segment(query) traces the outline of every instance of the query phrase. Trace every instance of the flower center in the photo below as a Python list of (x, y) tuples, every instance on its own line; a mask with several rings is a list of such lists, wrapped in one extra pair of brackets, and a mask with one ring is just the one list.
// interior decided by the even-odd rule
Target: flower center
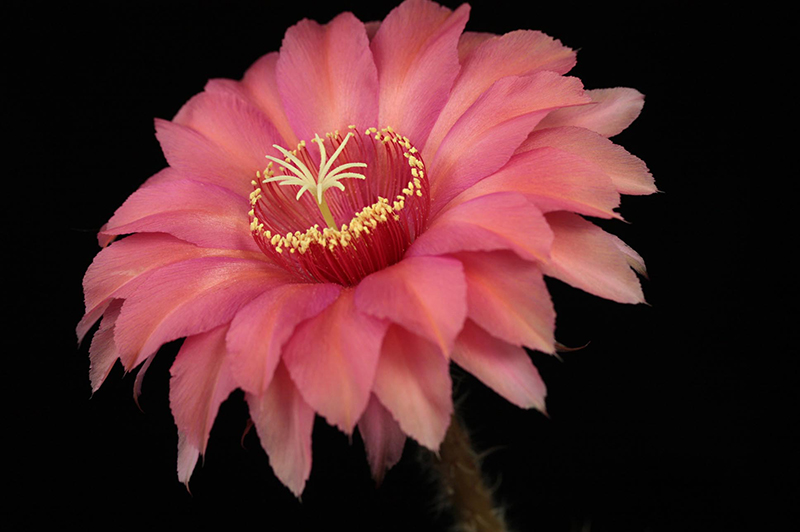
[(250, 196), (251, 233), (262, 251), (276, 262), (305, 281), (334, 282), (347, 286), (355, 284), (364, 277), (399, 261), (408, 247), (425, 228), (430, 204), (428, 176), (419, 152), (408, 140), (388, 127), (381, 130), (370, 128), (362, 134), (352, 125), (344, 138), (338, 131), (327, 134), (323, 140), (316, 134), (310, 151), (304, 140), (292, 151), (274, 146), (285, 158), (266, 156), (270, 163), (252, 182), (254, 189)]

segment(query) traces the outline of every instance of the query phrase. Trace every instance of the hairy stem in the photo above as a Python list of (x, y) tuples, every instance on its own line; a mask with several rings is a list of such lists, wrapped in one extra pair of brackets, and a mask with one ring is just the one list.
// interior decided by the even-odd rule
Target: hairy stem
[(479, 465), (478, 457), (471, 447), (468, 434), (458, 419), (454, 415), (440, 449), (440, 457), (436, 464), (441, 477), (443, 490), (452, 505), (455, 515), (458, 529), (467, 532), (507, 532), (507, 527), (503, 518), (495, 508), (490, 489), (485, 484)]

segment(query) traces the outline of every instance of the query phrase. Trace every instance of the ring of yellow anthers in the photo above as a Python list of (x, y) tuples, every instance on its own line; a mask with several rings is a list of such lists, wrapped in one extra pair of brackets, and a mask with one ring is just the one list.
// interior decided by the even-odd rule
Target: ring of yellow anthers
[[(251, 219), (250, 229), (253, 234), (267, 240), (278, 254), (285, 252), (305, 254), (312, 245), (322, 246), (332, 251), (338, 246), (345, 248), (364, 234), (368, 234), (380, 224), (388, 221), (390, 217), (399, 221), (398, 212), (405, 208), (406, 198), (423, 196), (423, 180), (426, 170), (425, 165), (407, 137), (398, 135), (390, 126), (380, 130), (374, 127), (366, 130), (364, 135), (373, 135), (375, 140), (385, 144), (391, 142), (403, 148), (403, 154), (409, 166), (412, 178), (390, 204), (390, 199), (378, 196), (378, 201), (355, 213), (349, 224), (342, 224), (340, 228), (326, 227), (320, 230), (318, 223), (303, 232), (298, 231), (281, 234), (272, 234), (256, 216), (254, 208), (263, 195), (260, 185), (284, 179), (280, 184), (292, 184), (301, 186), (297, 199), (308, 189), (316, 196), (318, 203), (322, 203), (324, 190), (333, 186), (345, 190), (338, 180), (345, 177), (357, 177), (365, 180), (364, 175), (340, 171), (355, 167), (367, 167), (365, 163), (350, 163), (331, 169), (332, 164), (354, 133), (349, 132), (342, 143), (331, 158), (327, 160), (322, 140), (317, 135), (311, 142), (317, 142), (321, 149), (322, 158), (316, 188), (308, 181), (302, 181), (296, 176), (275, 176), (272, 162), (261, 172), (256, 172), (257, 180), (250, 181), (254, 188), (250, 196), (251, 209), (248, 213)], [(285, 156), (285, 163), (267, 155), (270, 160), (290, 169), (291, 163), (302, 172), (304, 167), (297, 157), (297, 152), (306, 146), (305, 141), (301, 141), (295, 150), (289, 151), (275, 145)], [(338, 131), (326, 135), (330, 138), (340, 136)], [(336, 179), (324, 180), (332, 176)]]

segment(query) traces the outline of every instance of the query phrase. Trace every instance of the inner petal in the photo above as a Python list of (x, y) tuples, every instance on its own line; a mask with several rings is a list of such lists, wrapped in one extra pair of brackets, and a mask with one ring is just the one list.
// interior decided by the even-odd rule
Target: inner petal
[(251, 194), (250, 229), (259, 248), (277, 263), (305, 281), (334, 282), (347, 286), (356, 284), (363, 277), (399, 261), (408, 247), (425, 228), (430, 205), (429, 182), (426, 168), (419, 152), (406, 138), (388, 127), (384, 129), (371, 128), (361, 132), (351, 125), (345, 136), (336, 131), (308, 143), (301, 141), (295, 150), (288, 151), (276, 146), (276, 152), (269, 155), (270, 163), (252, 182), (254, 188)]

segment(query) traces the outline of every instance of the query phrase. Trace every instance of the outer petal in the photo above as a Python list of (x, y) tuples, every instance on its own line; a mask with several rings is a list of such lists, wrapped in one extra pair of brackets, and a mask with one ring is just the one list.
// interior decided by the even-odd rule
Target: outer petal
[(103, 315), (102, 321), (98, 330), (94, 336), (89, 350), (90, 360), (90, 370), (89, 374), (93, 393), (98, 390), (111, 370), (119, 355), (114, 339), (114, 329), (122, 304), (122, 300), (113, 300)]
[(298, 140), (290, 126), (281, 100), (277, 84), (276, 67), (278, 52), (272, 52), (260, 58), (247, 70), (241, 82), (225, 79), (218, 79), (210, 80), (205, 88), (206, 92), (220, 92), (232, 94), (251, 103), (264, 113), (269, 120), (275, 127), (280, 136), (287, 145), (292, 147), (296, 145)]
[(101, 234), (116, 235), (138, 232), (164, 232), (203, 247), (245, 250), (260, 252), (249, 231), (247, 213), (251, 207), (247, 199), (219, 186), (183, 179), (153, 184), (139, 189), (130, 196), (109, 221)]
[(240, 387), (246, 391), (258, 395), (263, 394), (267, 389), (280, 359), (281, 350), (293, 333), (297, 324), (320, 313), (334, 301), (340, 292), (340, 286), (332, 284), (289, 284), (267, 291), (241, 309), (232, 322), (227, 339), (232, 371)]
[(599, 167), (573, 154), (548, 147), (515, 154), (505, 166), (494, 174), (482, 180), (453, 200), (446, 208), (451, 208), (461, 202), (495, 192), (520, 192), (543, 213), (564, 210), (604, 218), (622, 218), (613, 210), (620, 205), (620, 197), (611, 180)]
[(418, 146), (423, 146), (436, 119), (446, 102), (453, 82), (459, 71), (457, 44), (468, 18), (469, 6), (464, 4), (454, 12), (429, 0), (407, 0), (393, 10), (382, 23), (371, 45), (378, 71), (380, 90), (380, 109), (379, 122), (381, 126), (390, 125)]
[(375, 394), (392, 414), (404, 432), (429, 449), (436, 451), (444, 438), (453, 410), (448, 360), (440, 353), (438, 347), (424, 339), (394, 324), (386, 334), (375, 379)]
[(83, 281), (86, 309), (86, 314), (77, 327), (79, 342), (96, 320), (102, 315), (112, 298), (127, 298), (144, 281), (151, 272), (165, 265), (193, 258), (213, 256), (225, 256), (243, 258), (258, 258), (259, 255), (247, 252), (201, 248), (165, 234), (135, 234), (114, 243), (100, 252), (86, 272)]
[(448, 355), (455, 339), (463, 324), (467, 311), (467, 292), (461, 264), (455, 259), (440, 257), (411, 257), (364, 278), (357, 287), (355, 294), (356, 305), (361, 311), (380, 318), (386, 318), (427, 339), (439, 346), (443, 354)]
[(508, 251), (487, 253), (462, 253), (456, 256), (463, 264), (468, 287), (468, 317), (495, 336), (517, 346), (524, 346), (550, 353), (555, 353), (554, 329), (555, 325), (555, 312), (539, 266), (521, 259)]
[(331, 424), (350, 434), (367, 405), (375, 374), (382, 340), (389, 322), (374, 318), (359, 311), (354, 304), (354, 289), (344, 289), (337, 301), (315, 317), (300, 324), (291, 339), (284, 348), (283, 359), (292, 377), (304, 399)]
[(312, 459), (311, 439), (314, 419), (314, 410), (305, 402), (292, 380), (284, 364), (279, 364), (268, 388), (263, 394), (258, 395), (247, 393), (246, 397), (252, 418), (262, 445), (269, 458), (270, 464), (277, 477), (293, 492), (295, 496), (299, 497), (310, 474)]
[(157, 351), (162, 344), (182, 337), (205, 332), (231, 320), (239, 309), (266, 290), (290, 280), (287, 273), (258, 260), (236, 259), (220, 257), (208, 257), (185, 261), (163, 267), (148, 277), (141, 285), (124, 303), (115, 331), (115, 338), (123, 365), (129, 370)]
[(449, 209), (436, 219), (426, 231), (409, 247), (406, 256), (440, 255), (462, 251), (488, 251), (502, 249), (512, 250), (524, 259), (544, 261), (549, 260), (549, 251), (552, 240), (552, 233), (543, 215), (527, 200), (521, 194), (509, 192), (499, 192), (470, 200)]
[(522, 408), (536, 408), (544, 412), (546, 391), (545, 385), (524, 349), (499, 340), (468, 320), (457, 341), (453, 356), (455, 362), (512, 403)]
[[(545, 70), (552, 71), (562, 74), (566, 73), (575, 65), (575, 53), (556, 40), (538, 31), (520, 30), (500, 36), (493, 36), (489, 38), (473, 37), (458, 46), (465, 55), (462, 61), (462, 68), (450, 94), (447, 104), (438, 119), (425, 151), (434, 152), (453, 125), (475, 101), (499, 79), (509, 76), (522, 76)], [(466, 53), (466, 47), (473, 47)]]
[(430, 215), (435, 215), (448, 201), (470, 186), (503, 166), (536, 125), (550, 112), (559, 108), (585, 104), (590, 100), (583, 95), (582, 85), (577, 78), (567, 78), (551, 72), (540, 72), (527, 77), (509, 77), (499, 80), (477, 100), (458, 120), (446, 135), (433, 157), (435, 146), (426, 146), (423, 152), (424, 160), (433, 162), (430, 166), (432, 203)]
[(534, 131), (518, 149), (517, 154), (543, 147), (553, 147), (576, 155), (596, 165), (608, 175), (619, 193), (623, 194), (638, 195), (649, 194), (657, 191), (653, 178), (643, 161), (601, 135), (590, 130), (577, 127), (558, 127)]
[(587, 91), (587, 93), (596, 104), (578, 108), (560, 110), (550, 115), (537, 126), (541, 129), (563, 126), (576, 126), (591, 130), (607, 137), (617, 135), (629, 126), (639, 116), (644, 104), (644, 95), (634, 89), (626, 88), (615, 88), (611, 89), (599, 89)]
[(170, 393), (170, 404), (179, 432), (182, 436), (179, 442), (179, 476), (181, 481), (188, 483), (192, 468), (187, 466), (196, 460), (196, 452), (204, 454), (210, 431), (221, 404), (236, 387), (226, 359), (225, 337), (228, 327), (222, 326), (208, 332), (189, 337), (184, 342), (171, 368)]
[(359, 431), (363, 439), (372, 474), (377, 484), (381, 483), (386, 472), (400, 460), (406, 440), (406, 436), (392, 416), (373, 394), (358, 424)]
[(350, 13), (343, 13), (324, 26), (305, 19), (287, 30), (277, 62), (277, 83), (289, 122), (299, 138), (310, 140), (316, 132), (322, 135), (355, 123), (359, 128), (375, 126), (378, 116), (378, 91), (377, 72), (369, 48), (369, 44), (364, 25)]
[(544, 273), (595, 295), (622, 303), (640, 303), (645, 301), (639, 281), (629, 265), (626, 254), (621, 250), (614, 237), (579, 216), (569, 213), (559, 212), (545, 215), (553, 231), (554, 237), (551, 253), (552, 260), (542, 266)]

